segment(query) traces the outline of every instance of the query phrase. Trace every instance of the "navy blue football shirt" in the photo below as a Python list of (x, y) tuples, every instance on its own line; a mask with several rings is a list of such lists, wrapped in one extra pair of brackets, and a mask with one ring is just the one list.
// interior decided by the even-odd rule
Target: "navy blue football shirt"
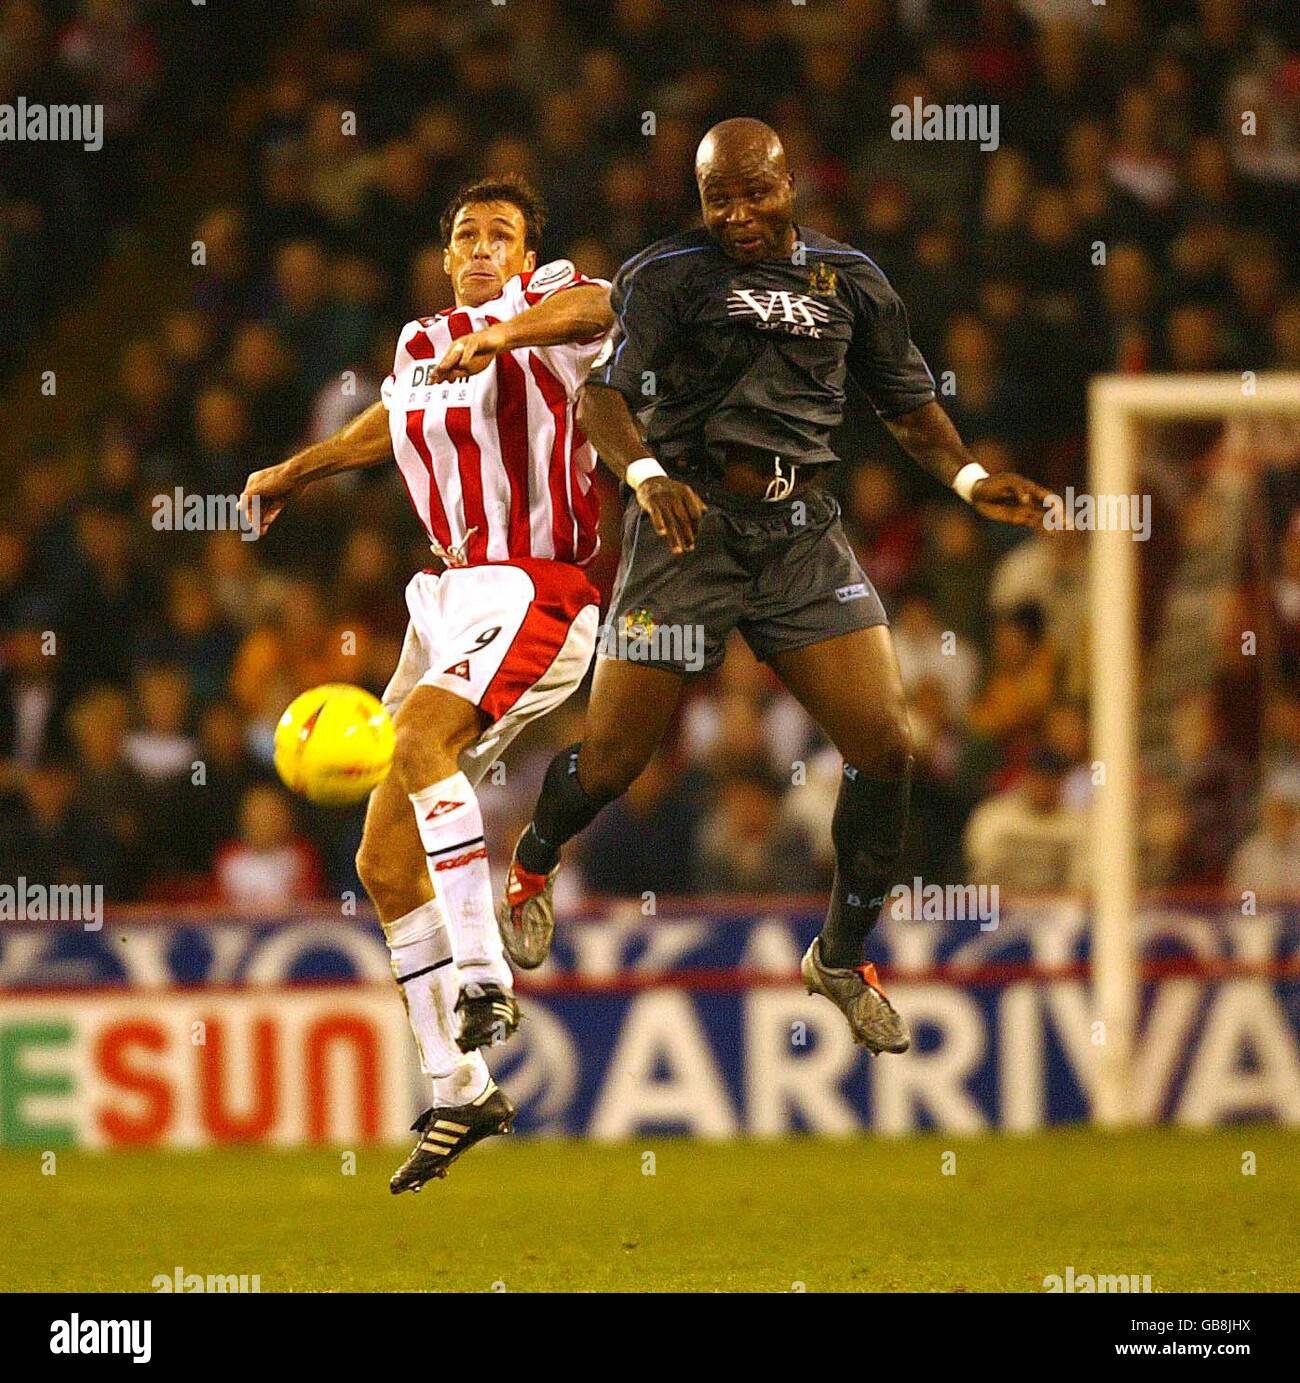
[(911, 337), (905, 308), (878, 266), (864, 253), (813, 231), (797, 229), (794, 255), (743, 266), (727, 256), (703, 227), (661, 240), (625, 263), (613, 281), (612, 304), (617, 320), (588, 380), (618, 390), (645, 426), (648, 444), (665, 464), (728, 442), (753, 447), (801, 464), (833, 462), (828, 438), (843, 414), (847, 375), (852, 375), (880, 416), (888, 418), (909, 412), (935, 398), (934, 379)]

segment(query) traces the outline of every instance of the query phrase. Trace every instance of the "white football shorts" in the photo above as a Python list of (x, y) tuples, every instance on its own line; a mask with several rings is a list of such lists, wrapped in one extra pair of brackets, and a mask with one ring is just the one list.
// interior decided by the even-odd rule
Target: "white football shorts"
[(524, 726), (558, 706), (578, 688), (594, 654), (599, 620), (599, 595), (580, 568), (568, 563), (537, 559), (515, 560), (417, 573), (406, 586), (406, 601), (410, 618), (398, 666), (383, 695), (383, 703), (394, 716), (415, 686), (437, 686), (481, 708), (492, 720), (482, 737), (461, 756), (460, 765), (475, 786)]

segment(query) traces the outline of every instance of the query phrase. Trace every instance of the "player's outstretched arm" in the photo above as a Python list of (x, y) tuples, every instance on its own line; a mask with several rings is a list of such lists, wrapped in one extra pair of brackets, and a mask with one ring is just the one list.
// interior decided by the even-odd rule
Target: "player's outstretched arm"
[(532, 346), (548, 346), (587, 341), (606, 332), (613, 323), (609, 289), (602, 284), (580, 284), (556, 293), (513, 317), (455, 339), (429, 376), (432, 383), (462, 379), (483, 370), (500, 352)]
[(367, 467), (389, 459), (391, 447), (387, 410), (382, 402), (377, 402), (361, 412), (331, 437), (307, 447), (285, 461), (249, 474), (240, 498), (240, 509), (246, 523), (257, 524), (259, 533), (264, 533), (296, 490), (308, 482), (348, 470)]
[(701, 518), (707, 507), (690, 486), (667, 476), (652, 457), (623, 395), (613, 387), (588, 383), (579, 397), (578, 422), (607, 468), (632, 487), (641, 508), (650, 516), (656, 532), (667, 539), (674, 554), (693, 550)]
[(1055, 495), (1030, 480), (1010, 472), (989, 475), (974, 460), (944, 409), (932, 400), (902, 415), (885, 420), (886, 426), (909, 456), (942, 483), (950, 488), (967, 467), (974, 467), (979, 476), (967, 490), (959, 483), (956, 487), (984, 517), (1024, 526), (1040, 526), (1049, 507), (1061, 503)]

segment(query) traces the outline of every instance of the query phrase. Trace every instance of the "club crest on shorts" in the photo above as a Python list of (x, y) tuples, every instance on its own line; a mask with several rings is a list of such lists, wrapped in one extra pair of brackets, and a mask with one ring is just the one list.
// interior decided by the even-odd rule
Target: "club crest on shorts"
[(652, 637), (655, 626), (655, 619), (648, 610), (643, 608), (636, 611), (630, 611), (624, 617), (624, 635), (626, 639), (635, 640), (648, 640)]
[(462, 660), (444, 670), (444, 675), (450, 675), (462, 678), (468, 681), (470, 677), (469, 666), (467, 660)]

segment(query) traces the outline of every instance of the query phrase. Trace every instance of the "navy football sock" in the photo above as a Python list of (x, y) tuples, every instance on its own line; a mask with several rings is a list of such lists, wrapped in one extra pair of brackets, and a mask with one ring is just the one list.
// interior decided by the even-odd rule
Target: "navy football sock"
[(580, 745), (573, 745), (557, 754), (548, 768), (532, 821), (519, 841), (516, 853), (520, 866), (532, 873), (546, 874), (558, 863), (562, 846), (590, 823), (606, 803), (591, 796), (582, 786), (578, 778), (577, 765)]
[(909, 758), (903, 778), (886, 780), (869, 778), (846, 763), (832, 823), (836, 862), (830, 905), (820, 939), (821, 963), (832, 968), (851, 968), (862, 964), (865, 940), (877, 921), (884, 906), (902, 850), (907, 822), (913, 759)]

